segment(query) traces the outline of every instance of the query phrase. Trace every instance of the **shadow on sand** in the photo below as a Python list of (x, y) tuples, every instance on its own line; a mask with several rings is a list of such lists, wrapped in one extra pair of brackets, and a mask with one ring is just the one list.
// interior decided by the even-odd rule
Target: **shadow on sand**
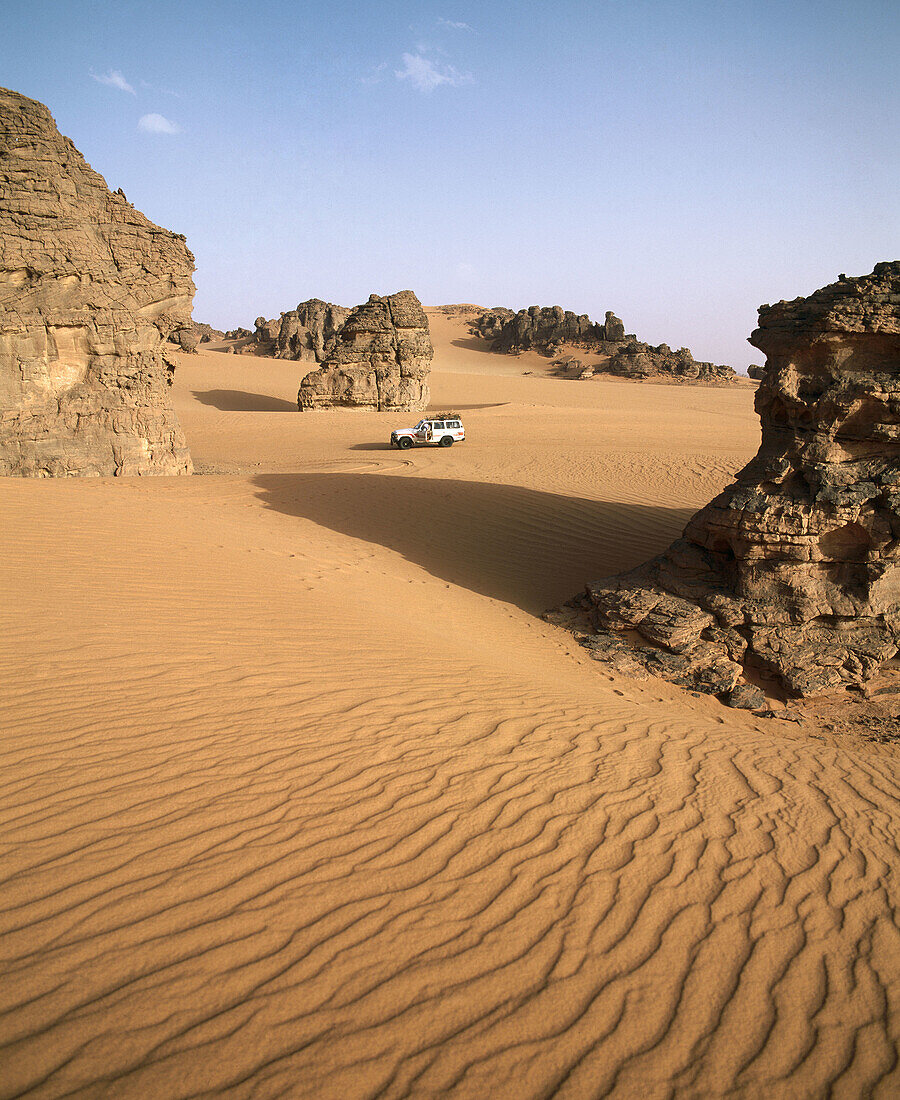
[(193, 396), (201, 403), (223, 411), (238, 412), (298, 412), (297, 403), (263, 394), (234, 390), (217, 389), (205, 391), (193, 391)]
[(506, 485), (391, 475), (323, 473), (258, 475), (253, 480), (265, 505), (282, 513), (306, 519), (340, 533), (389, 548), (443, 580), (510, 603), (535, 614), (565, 601), (590, 581), (635, 566), (666, 548), (681, 532), (692, 510), (586, 500)]
[(464, 338), (454, 339), (450, 341), (451, 345), (463, 349), (490, 353), (491, 349), (491, 343), (480, 337)]

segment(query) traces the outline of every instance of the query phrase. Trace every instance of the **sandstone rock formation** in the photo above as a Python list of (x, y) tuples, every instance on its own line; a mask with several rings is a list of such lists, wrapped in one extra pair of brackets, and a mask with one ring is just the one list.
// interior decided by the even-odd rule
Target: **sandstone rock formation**
[(587, 315), (577, 315), (558, 306), (546, 307), (531, 306), (516, 313), (498, 308), (488, 311), (471, 322), (470, 328), (473, 333), (493, 340), (491, 350), (504, 353), (515, 353), (535, 348), (542, 350), (552, 349), (562, 343), (601, 338), (601, 326), (594, 324)]
[(481, 313), (469, 322), (469, 332), (491, 342), (493, 351), (493, 342), (499, 339), (505, 325), (516, 317), (515, 311), (507, 308), (497, 306)]
[(267, 353), (273, 348), (279, 332), (281, 324), (280, 319), (274, 319), (268, 320), (261, 316), (256, 318), (254, 323), (255, 327), (255, 340), (257, 345)]
[(563, 344), (575, 345), (604, 357), (602, 361), (574, 374), (566, 356), (556, 364), (562, 377), (590, 378), (600, 374), (611, 374), (632, 379), (662, 379), (667, 381), (718, 384), (735, 382), (738, 376), (730, 366), (695, 361), (690, 351), (684, 347), (675, 353), (665, 344), (654, 347), (636, 340), (634, 336), (626, 334), (624, 323), (611, 311), (606, 311), (604, 324), (596, 324), (586, 315), (576, 315), (557, 306), (543, 307), (533, 306), (515, 313), (499, 306), (484, 312), (470, 321), (469, 332), (491, 342), (491, 351), (514, 354), (533, 349), (551, 356), (557, 354)]
[(596, 370), (622, 377), (639, 379), (659, 378), (675, 382), (691, 381), (712, 384), (730, 383), (736, 381), (736, 372), (729, 366), (695, 361), (689, 349), (683, 348), (673, 352), (665, 343), (655, 347), (632, 340), (623, 344)]
[(428, 378), (433, 352), (427, 319), (415, 294), (410, 291), (402, 291), (387, 297), (371, 295), (367, 303), (353, 310), (333, 341), (321, 369), (309, 373), (302, 381), (298, 395), (298, 405), (301, 410), (335, 406), (366, 407), (380, 411), (391, 410), (423, 411), (429, 400)]
[(765, 372), (765, 368), (760, 365), (753, 364), (748, 367), (748, 378), (759, 381), (764, 377)]
[(316, 363), (324, 361), (337, 334), (352, 312), (350, 308), (340, 306), (317, 299), (311, 299), (299, 304), (296, 309), (281, 314), (279, 318), (268, 320), (262, 317), (256, 319), (255, 341), (260, 353), (284, 359)]
[[(878, 264), (870, 276), (841, 279), (807, 297), (763, 307), (750, 342), (767, 355), (766, 371), (755, 396), (763, 440), (757, 455), (737, 476), (736, 482), (690, 520), (682, 536), (665, 553), (635, 570), (590, 585), (576, 603), (590, 614), (596, 631), (584, 643), (599, 658), (628, 671), (650, 671), (694, 690), (731, 695), (746, 671), (773, 674), (790, 693), (805, 695), (842, 685), (859, 685), (900, 647), (900, 262)], [(621, 634), (636, 631), (644, 645), (630, 646)]]
[(224, 339), (226, 335), (221, 330), (217, 330), (208, 324), (192, 321), (169, 335), (169, 342), (178, 345), (183, 351), (192, 352), (196, 351), (199, 344)]
[(167, 391), (176, 363), (166, 337), (191, 322), (193, 258), (182, 237), (154, 225), (89, 167), (70, 140), (60, 135), (46, 106), (12, 91), (0, 89), (0, 402), (0, 474), (39, 476), (190, 473), (192, 463)]

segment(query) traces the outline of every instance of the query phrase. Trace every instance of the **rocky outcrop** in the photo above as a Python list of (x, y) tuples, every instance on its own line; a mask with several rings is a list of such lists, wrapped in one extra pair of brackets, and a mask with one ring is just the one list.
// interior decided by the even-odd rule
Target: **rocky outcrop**
[(255, 341), (262, 352), (267, 354), (273, 350), (280, 328), (281, 323), (280, 319), (267, 320), (261, 316), (255, 319)]
[(314, 299), (298, 304), (297, 310), (282, 315), (275, 351), (276, 357), (306, 362), (324, 362), (335, 338), (351, 314), (353, 309)]
[(491, 342), (493, 351), (493, 342), (500, 338), (504, 326), (515, 318), (515, 311), (504, 307), (494, 307), (479, 314), (469, 322), (469, 331), (471, 335), (478, 336)]
[(46, 106), (13, 92), (0, 88), (0, 429), (0, 473), (31, 476), (191, 473), (191, 460), (167, 391), (176, 365), (167, 337), (191, 322), (193, 258), (183, 238), (153, 224), (91, 169), (71, 142), (59, 133)]
[(225, 334), (221, 331), (213, 328), (208, 324), (192, 321), (188, 324), (178, 329), (169, 336), (169, 342), (177, 345), (183, 351), (192, 353), (196, 351), (200, 343), (207, 343), (213, 340), (221, 340), (225, 338)]
[(574, 373), (568, 356), (557, 361), (558, 373), (564, 377), (591, 378), (599, 374), (610, 374), (635, 380), (658, 379), (668, 381), (713, 384), (731, 383), (737, 380), (736, 372), (729, 366), (695, 361), (690, 351), (683, 347), (674, 353), (665, 343), (655, 347), (636, 340), (633, 335), (626, 334), (624, 323), (611, 311), (606, 311), (604, 324), (596, 324), (586, 315), (576, 315), (559, 307), (541, 307), (533, 306), (515, 313), (497, 306), (472, 319), (469, 325), (470, 333), (491, 341), (491, 351), (514, 354), (533, 349), (550, 356), (557, 355), (564, 344), (577, 346), (602, 357), (601, 361)]
[(410, 291), (403, 291), (387, 297), (370, 296), (368, 302), (352, 311), (335, 338), (321, 368), (308, 374), (302, 381), (298, 395), (298, 405), (301, 410), (335, 406), (365, 407), (380, 411), (391, 410), (423, 411), (429, 400), (428, 378), (433, 352), (427, 319), (415, 294)]
[[(552, 354), (563, 342), (574, 343), (586, 340), (600, 340), (603, 326), (595, 325), (587, 315), (577, 315), (558, 306), (546, 307), (532, 306), (514, 313), (496, 308), (471, 321), (470, 332), (489, 338), (488, 333), (497, 333), (492, 338), (492, 351), (514, 354), (534, 348)], [(504, 312), (511, 315), (502, 320)]]
[[(841, 279), (806, 298), (762, 307), (750, 342), (768, 356), (765, 372), (756, 394), (756, 408), (762, 423), (762, 442), (757, 456), (738, 474), (736, 482), (690, 520), (682, 536), (664, 554), (633, 571), (589, 585), (576, 604), (590, 615), (595, 629), (584, 642), (596, 656), (623, 669), (651, 671), (688, 688), (730, 696), (748, 670), (776, 677), (787, 691), (801, 696), (865, 681), (900, 648), (900, 262), (878, 264), (870, 276)], [(635, 631), (644, 644), (632, 647), (622, 635)]]
[(337, 334), (352, 312), (350, 308), (340, 306), (317, 299), (311, 299), (298, 305), (296, 309), (281, 314), (279, 318), (268, 320), (261, 316), (255, 320), (255, 342), (259, 353), (285, 359), (305, 362), (320, 363), (324, 361)]
[(748, 367), (747, 373), (749, 378), (753, 380), (761, 381), (765, 373), (765, 368), (760, 365), (753, 364)]
[(666, 344), (653, 347), (644, 343), (632, 340), (619, 346), (606, 362), (594, 368), (595, 372), (607, 373), (622, 377), (636, 379), (662, 379), (675, 382), (698, 382), (708, 384), (728, 384), (736, 380), (736, 372), (729, 366), (695, 361), (689, 349), (683, 348), (673, 352)]

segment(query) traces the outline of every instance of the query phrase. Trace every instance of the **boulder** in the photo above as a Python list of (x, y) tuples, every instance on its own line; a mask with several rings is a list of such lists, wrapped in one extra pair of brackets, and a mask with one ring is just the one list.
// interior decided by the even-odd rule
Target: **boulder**
[(402, 291), (388, 297), (370, 296), (368, 302), (352, 311), (333, 341), (320, 369), (310, 373), (301, 381), (297, 404), (301, 410), (335, 406), (363, 407), (381, 411), (390, 410), (423, 411), (429, 400), (428, 378), (433, 352), (427, 318), (415, 294), (410, 291)]
[(180, 328), (169, 337), (169, 341), (176, 344), (182, 351), (195, 354), (201, 340), (200, 335), (191, 328)]
[[(745, 661), (776, 678), (789, 693), (802, 696), (867, 681), (900, 647), (900, 262), (878, 264), (869, 276), (841, 279), (805, 298), (763, 307), (750, 342), (768, 356), (755, 400), (763, 431), (759, 453), (737, 476), (736, 481), (688, 522), (682, 537), (658, 557), (635, 570), (589, 585), (578, 601), (602, 635), (635, 632), (650, 647), (667, 655), (663, 671), (637, 646), (634, 657), (642, 666), (676, 682), (707, 677), (705, 690), (730, 691), (740, 680)], [(731, 675), (731, 687), (718, 686)]]
[(748, 367), (747, 375), (751, 379), (761, 381), (765, 373), (765, 368), (760, 365), (753, 364)]
[(194, 261), (183, 237), (154, 225), (91, 169), (69, 139), (61, 136), (46, 106), (12, 91), (0, 89), (0, 366), (0, 475), (49, 476), (191, 473), (191, 459), (168, 393), (176, 363), (167, 337), (190, 324)]

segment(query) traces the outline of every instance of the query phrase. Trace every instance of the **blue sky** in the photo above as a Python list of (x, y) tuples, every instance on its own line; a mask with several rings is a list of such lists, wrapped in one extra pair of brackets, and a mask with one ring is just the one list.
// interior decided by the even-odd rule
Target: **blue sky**
[(557, 304), (600, 318), (612, 308), (642, 340), (689, 346), (697, 357), (744, 367), (762, 357), (746, 344), (759, 304), (808, 293), (843, 273), (863, 274), (880, 260), (900, 258), (900, 132), (897, 71), (900, 54), (900, 7), (895, 0), (764, 0), (622, 0), (546, 3), (350, 3), (85, 0), (1, 0), (0, 84), (42, 101), (93, 167), (155, 222), (185, 234), (197, 259), (195, 317), (225, 328), (279, 313), (314, 295), (344, 304), (409, 287), (427, 304), (465, 301), (514, 307)]

